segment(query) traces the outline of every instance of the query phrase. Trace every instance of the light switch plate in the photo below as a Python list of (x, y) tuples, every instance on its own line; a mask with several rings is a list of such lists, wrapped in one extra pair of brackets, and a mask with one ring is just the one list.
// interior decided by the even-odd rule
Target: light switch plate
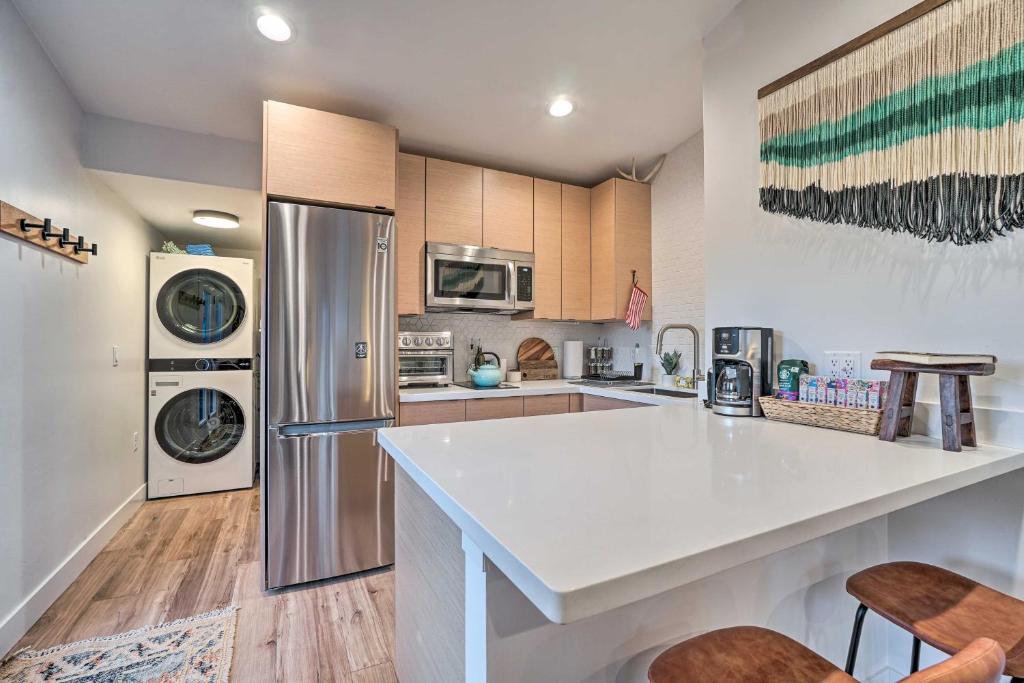
[(133, 452), (137, 452), (139, 450), (140, 440), (140, 435), (138, 431), (133, 431), (131, 439), (131, 447)]
[(825, 354), (827, 365), (828, 376), (834, 379), (857, 379), (861, 378), (861, 352), (857, 351), (826, 351)]
[(119, 367), (119, 346), (115, 344), (112, 348), (112, 367)]

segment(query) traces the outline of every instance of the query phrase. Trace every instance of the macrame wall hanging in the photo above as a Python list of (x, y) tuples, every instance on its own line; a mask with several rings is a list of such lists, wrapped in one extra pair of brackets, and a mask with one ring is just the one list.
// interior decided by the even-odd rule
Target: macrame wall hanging
[(765, 211), (834, 224), (845, 223), (961, 245), (984, 242), (1024, 225), (1024, 0), (929, 0), (759, 91), (760, 151), (760, 205)]

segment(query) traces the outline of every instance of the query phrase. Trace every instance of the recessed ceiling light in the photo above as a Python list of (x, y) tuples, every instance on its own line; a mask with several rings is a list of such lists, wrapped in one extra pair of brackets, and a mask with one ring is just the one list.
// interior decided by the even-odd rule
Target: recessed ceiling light
[(262, 35), (271, 40), (277, 42), (283, 42), (289, 40), (292, 34), (291, 27), (285, 19), (278, 15), (270, 13), (263, 13), (257, 19), (256, 24), (258, 29)]
[(193, 222), (197, 224), (205, 227), (221, 229), (233, 229), (239, 227), (239, 220), (238, 216), (229, 213), (211, 210), (196, 210), (193, 214)]
[(563, 117), (571, 113), (574, 107), (571, 101), (564, 97), (559, 97), (552, 102), (549, 107), (549, 115), (556, 117)]

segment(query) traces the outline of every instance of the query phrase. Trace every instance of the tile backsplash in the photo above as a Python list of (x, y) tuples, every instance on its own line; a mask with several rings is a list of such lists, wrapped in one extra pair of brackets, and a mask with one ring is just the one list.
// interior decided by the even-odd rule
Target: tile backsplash
[(645, 378), (651, 378), (651, 327), (649, 322), (644, 322), (637, 331), (630, 330), (624, 323), (591, 323), (516, 321), (506, 316), (468, 313), (429, 313), (421, 316), (404, 316), (399, 319), (399, 330), (404, 331), (438, 331), (451, 330), (454, 336), (455, 352), (455, 380), (466, 380), (465, 372), (472, 360), (469, 346), (471, 339), (479, 339), (484, 350), (493, 352), (502, 358), (508, 359), (510, 368), (516, 368), (515, 355), (520, 343), (530, 337), (539, 337), (552, 345), (561, 373), (563, 341), (580, 340), (587, 346), (606, 344), (613, 347), (616, 370), (632, 370), (634, 345), (640, 343), (640, 358), (645, 365)]

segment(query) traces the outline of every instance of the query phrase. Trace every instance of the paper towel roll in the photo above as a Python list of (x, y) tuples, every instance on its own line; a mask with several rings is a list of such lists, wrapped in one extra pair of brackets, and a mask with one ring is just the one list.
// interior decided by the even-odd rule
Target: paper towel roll
[(583, 365), (584, 361), (583, 352), (583, 341), (563, 341), (562, 372), (563, 379), (579, 379), (583, 374)]

